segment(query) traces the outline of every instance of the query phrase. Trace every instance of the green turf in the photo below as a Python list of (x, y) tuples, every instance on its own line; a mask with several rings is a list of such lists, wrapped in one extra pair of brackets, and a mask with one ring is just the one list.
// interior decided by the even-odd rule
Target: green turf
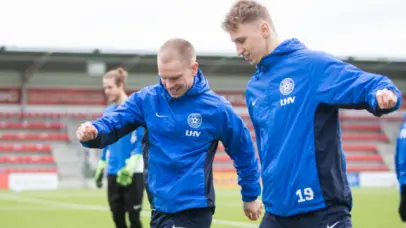
[[(106, 194), (105, 190), (62, 190), (58, 191), (26, 192), (17, 193), (6, 191), (0, 191), (0, 228), (56, 228), (86, 228), (90, 227), (107, 228), (114, 227), (107, 207)], [(353, 227), (358, 228), (393, 228), (402, 227), (397, 213), (398, 199), (398, 194), (396, 189), (353, 189), (354, 196)], [(238, 191), (228, 190), (217, 190), (217, 208), (215, 216), (215, 220), (212, 227), (218, 228), (227, 227), (239, 227), (226, 224), (234, 221), (234, 223), (243, 222), (240, 227), (249, 227), (252, 223), (256, 228), (255, 223), (248, 221), (243, 214), (240, 197)], [(149, 206), (145, 201), (143, 221), (144, 227), (148, 227), (149, 217)]]

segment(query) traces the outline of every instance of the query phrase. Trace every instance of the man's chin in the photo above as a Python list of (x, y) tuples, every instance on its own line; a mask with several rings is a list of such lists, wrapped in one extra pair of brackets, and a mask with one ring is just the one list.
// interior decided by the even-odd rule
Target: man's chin
[(169, 93), (172, 98), (178, 98), (185, 94), (184, 92), (179, 92), (174, 94), (170, 93)]

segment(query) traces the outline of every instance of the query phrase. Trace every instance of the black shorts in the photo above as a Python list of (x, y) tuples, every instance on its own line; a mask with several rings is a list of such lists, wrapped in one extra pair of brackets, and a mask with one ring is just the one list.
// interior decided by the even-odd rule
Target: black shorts
[(351, 217), (348, 211), (345, 207), (330, 207), (328, 208), (312, 212), (301, 214), (288, 217), (284, 217), (273, 215), (269, 213), (265, 213), (265, 215), (259, 227), (262, 228), (324, 228), (328, 227), (335, 228), (351, 228), (352, 224)]
[(165, 213), (159, 212), (153, 209), (151, 213), (151, 217), (150, 228), (171, 228), (176, 227), (199, 228), (210, 228), (214, 211), (213, 208), (197, 208), (195, 209), (191, 209), (172, 214)]
[(128, 212), (136, 210), (141, 210), (142, 206), (143, 194), (144, 190), (143, 173), (134, 173), (133, 180), (131, 184), (127, 186), (123, 186), (119, 185), (116, 181), (117, 175), (107, 175), (107, 184), (108, 182), (107, 190), (109, 206), (111, 211), (115, 212), (126, 211)]

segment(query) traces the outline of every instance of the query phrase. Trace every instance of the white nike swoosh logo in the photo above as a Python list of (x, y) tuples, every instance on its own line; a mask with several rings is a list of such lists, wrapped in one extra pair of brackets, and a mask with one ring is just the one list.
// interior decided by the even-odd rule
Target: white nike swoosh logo
[(256, 106), (255, 105), (258, 99), (257, 97), (252, 103), (252, 106)]
[(327, 228), (334, 228), (339, 222), (340, 221), (337, 222), (332, 225), (331, 226), (327, 225)]
[(177, 227), (174, 225), (173, 224), (172, 228), (186, 228), (184, 227)]
[(160, 114), (156, 113), (156, 116), (160, 118), (164, 118), (169, 116), (162, 115), (158, 115)]

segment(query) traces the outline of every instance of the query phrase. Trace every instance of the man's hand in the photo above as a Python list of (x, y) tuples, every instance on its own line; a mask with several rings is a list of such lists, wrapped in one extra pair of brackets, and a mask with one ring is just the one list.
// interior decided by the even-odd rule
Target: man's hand
[(83, 142), (91, 140), (96, 138), (98, 134), (97, 129), (89, 122), (84, 122), (86, 123), (82, 123), (78, 128), (76, 132), (76, 135), (78, 140)]
[(263, 207), (262, 203), (257, 199), (257, 200), (250, 202), (244, 202), (243, 205), (244, 210), (245, 214), (250, 220), (255, 221), (257, 220), (261, 217), (262, 213)]
[(126, 161), (126, 166), (125, 166), (117, 173), (117, 177), (116, 182), (121, 185), (124, 186), (130, 185), (132, 183), (132, 179), (134, 172), (137, 167), (139, 159), (142, 159), (140, 154), (135, 154), (137, 155), (133, 155), (128, 159)]
[(102, 183), (103, 178), (104, 174), (104, 170), (106, 166), (106, 162), (102, 160), (100, 160), (96, 169), (95, 175), (94, 178), (95, 183), (97, 187), (97, 188), (101, 188), (103, 184)]
[(398, 99), (395, 93), (394, 92), (387, 89), (382, 89), (384, 90), (378, 90), (376, 93), (376, 98), (380, 109), (390, 109), (396, 106)]

